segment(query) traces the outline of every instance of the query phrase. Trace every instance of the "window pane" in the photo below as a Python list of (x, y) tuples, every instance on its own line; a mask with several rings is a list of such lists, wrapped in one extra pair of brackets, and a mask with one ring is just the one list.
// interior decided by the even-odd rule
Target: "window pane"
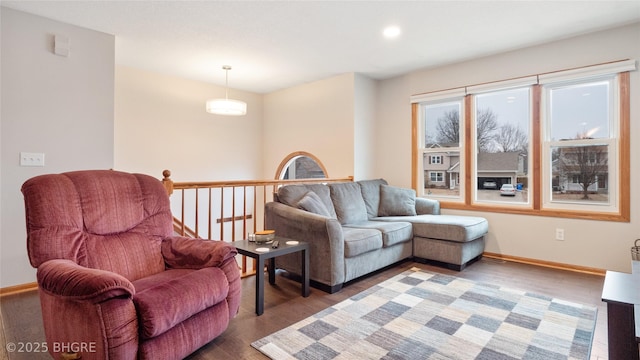
[(326, 175), (322, 169), (315, 160), (309, 157), (305, 156), (300, 156), (293, 159), (286, 168), (284, 174), (282, 175), (282, 179), (297, 179), (320, 178), (325, 178)]
[(551, 147), (552, 159), (552, 202), (588, 202), (609, 203), (609, 150), (607, 145), (588, 145), (581, 146)]
[[(476, 171), (477, 189), (476, 200), (481, 201), (503, 201), (521, 203), (529, 203), (528, 157), (530, 138), (530, 93), (529, 88), (524, 88), (488, 93), (476, 96)], [(501, 191), (502, 185), (509, 184), (516, 188), (516, 192), (508, 191)]]
[(460, 114), (461, 102), (447, 103), (428, 105), (424, 107), (424, 120), (425, 138), (424, 148), (459, 147), (460, 141)]
[(443, 102), (423, 105), (423, 121), (424, 137), (422, 161), (424, 191), (424, 195), (455, 197), (460, 197), (461, 166), (460, 162), (461, 128), (461, 116), (462, 100)]
[(550, 93), (551, 101), (551, 129), (550, 140), (555, 141), (573, 139), (597, 139), (609, 137), (609, 81), (582, 84), (552, 89)]
[(424, 184), (426, 195), (444, 196), (460, 196), (460, 155), (459, 151), (443, 151), (436, 153), (432, 152), (423, 154)]

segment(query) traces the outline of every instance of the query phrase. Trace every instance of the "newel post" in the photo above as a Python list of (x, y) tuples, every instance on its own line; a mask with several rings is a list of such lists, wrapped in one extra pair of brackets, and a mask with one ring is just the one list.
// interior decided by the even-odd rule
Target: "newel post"
[(169, 196), (173, 193), (173, 182), (170, 178), (171, 173), (169, 170), (165, 170), (162, 172), (163, 176), (162, 182)]

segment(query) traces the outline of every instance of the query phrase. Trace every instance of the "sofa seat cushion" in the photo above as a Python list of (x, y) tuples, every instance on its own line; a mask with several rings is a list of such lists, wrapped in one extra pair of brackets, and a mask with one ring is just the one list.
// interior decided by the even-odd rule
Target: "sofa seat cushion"
[(379, 230), (382, 234), (383, 247), (388, 247), (400, 243), (411, 241), (413, 237), (412, 224), (408, 222), (399, 221), (395, 222), (377, 221), (368, 221), (363, 223), (343, 225), (346, 227), (351, 228), (374, 229)]
[(406, 221), (412, 223), (414, 237), (419, 237), (462, 242), (468, 242), (483, 236), (488, 232), (488, 222), (485, 218), (470, 216), (444, 215), (417, 215), (419, 216), (385, 217), (376, 218), (375, 220), (388, 221)]
[(376, 229), (357, 228), (349, 227), (343, 227), (344, 245), (344, 253), (346, 258), (355, 257), (362, 254), (382, 248), (383, 244), (382, 237), (382, 233)]
[[(226, 299), (229, 289), (228, 281), (223, 271), (216, 267), (210, 267), (197, 270), (189, 269), (177, 269), (167, 270), (133, 282), (136, 292), (133, 299), (138, 315), (140, 326), (140, 335), (142, 339), (148, 339), (159, 335), (179, 324), (188, 318)], [(180, 301), (173, 301), (169, 299), (180, 299)]]

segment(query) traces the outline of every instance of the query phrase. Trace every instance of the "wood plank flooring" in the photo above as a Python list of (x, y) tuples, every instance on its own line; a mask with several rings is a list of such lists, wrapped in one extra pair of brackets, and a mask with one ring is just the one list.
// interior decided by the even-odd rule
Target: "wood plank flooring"
[[(255, 277), (243, 279), (243, 297), (239, 313), (223, 334), (188, 357), (189, 360), (268, 359), (250, 346), (252, 342), (298, 321), (362, 291), (380, 282), (415, 266), (430, 271), (448, 274), (477, 281), (512, 287), (598, 307), (598, 318), (592, 348), (591, 359), (607, 359), (607, 325), (606, 305), (600, 300), (604, 276), (584, 274), (492, 259), (484, 258), (459, 272), (432, 265), (407, 261), (347, 285), (337, 294), (328, 294), (313, 288), (308, 298), (300, 297), (300, 284), (278, 274), (275, 286), (265, 285), (265, 313), (260, 316), (255, 316)], [(40, 342), (44, 340), (39, 299), (34, 291), (0, 298), (2, 329), (0, 333), (0, 344), (11, 342)], [(0, 359), (51, 359), (47, 353), (8, 353), (3, 345), (0, 351)]]

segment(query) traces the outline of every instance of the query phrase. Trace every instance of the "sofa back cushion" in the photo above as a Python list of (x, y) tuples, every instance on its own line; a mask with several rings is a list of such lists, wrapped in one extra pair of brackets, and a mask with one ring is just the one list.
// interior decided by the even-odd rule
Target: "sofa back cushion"
[(368, 217), (369, 219), (374, 218), (378, 216), (379, 205), (380, 201), (380, 185), (388, 185), (387, 181), (383, 179), (375, 179), (373, 180), (361, 180), (357, 182), (360, 186), (363, 199), (365, 203)]
[(302, 200), (310, 191), (316, 194), (328, 212), (330, 218), (336, 218), (336, 213), (331, 199), (329, 187), (323, 184), (297, 184), (295, 185), (290, 185), (284, 186), (278, 189), (277, 198), (278, 202), (297, 208), (301, 208), (308, 211), (311, 211), (301, 206), (301, 201), (306, 204), (307, 200)]
[(352, 224), (367, 221), (368, 218), (366, 206), (362, 196), (360, 185), (354, 182), (348, 182), (344, 183), (339, 183), (329, 184), (330, 194), (337, 217), (338, 221), (342, 224)]

